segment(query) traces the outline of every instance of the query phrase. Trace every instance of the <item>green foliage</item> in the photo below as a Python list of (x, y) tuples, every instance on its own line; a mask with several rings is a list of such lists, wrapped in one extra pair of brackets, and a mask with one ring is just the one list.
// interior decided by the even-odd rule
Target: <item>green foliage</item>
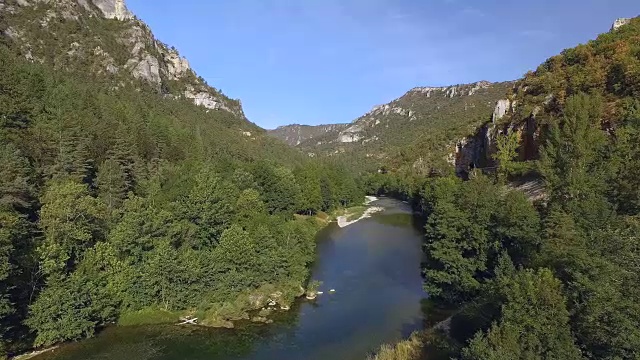
[(511, 132), (497, 137), (497, 151), (493, 156), (494, 160), (496, 160), (498, 164), (498, 176), (500, 182), (504, 182), (508, 177), (511, 174), (517, 169), (517, 162), (515, 161), (518, 155), (519, 140), (517, 132)]
[(606, 149), (607, 143), (606, 135), (598, 127), (601, 115), (601, 102), (599, 98), (582, 94), (568, 99), (562, 120), (557, 124), (552, 125), (548, 135), (548, 140), (544, 148), (541, 152), (540, 172), (545, 179), (554, 202), (581, 218), (581, 221), (595, 225), (608, 220), (609, 209), (604, 196), (607, 184), (606, 180), (610, 169), (608, 165)]
[(190, 246), (196, 249), (198, 248), (209, 247), (217, 243), (224, 230), (228, 227), (233, 217), (233, 206), (232, 199), (237, 198), (237, 191), (231, 183), (222, 179), (210, 169), (206, 167), (195, 176), (195, 184), (186, 198), (181, 203), (177, 212), (193, 228), (193, 232), (187, 240)]
[(528, 270), (517, 273), (512, 279), (502, 279), (505, 299), (500, 322), (494, 323), (489, 331), (485, 334), (480, 333), (472, 339), (469, 345), (463, 352), (463, 358), (468, 359), (488, 360), (509, 359), (581, 359), (580, 352), (574, 343), (569, 326), (569, 314), (566, 308), (560, 281), (554, 278), (552, 272), (546, 269), (541, 269), (536, 272)]
[(96, 184), (99, 196), (105, 204), (110, 212), (120, 207), (126, 195), (127, 188), (126, 173), (120, 164), (116, 161), (109, 159), (103, 162), (99, 169), (96, 180)]
[(425, 288), (433, 296), (440, 297), (452, 302), (468, 300), (477, 294), (482, 284), (491, 274), (500, 253), (507, 250), (520, 264), (537, 249), (539, 238), (539, 218), (536, 211), (522, 194), (502, 193), (487, 177), (479, 176), (467, 182), (446, 178), (435, 179), (427, 185), (423, 193), (423, 205), (428, 214), (425, 248), (428, 260), (425, 270)]
[[(146, 88), (124, 87), (114, 90), (107, 79), (87, 73), (54, 70), (49, 64), (32, 64), (0, 44), (0, 262), (0, 343), (8, 353), (20, 352), (31, 345), (40, 346), (92, 336), (98, 328), (120, 319), (125, 323), (139, 323), (142, 315), (159, 309), (172, 315), (196, 311), (215, 315), (216, 324), (225, 324), (232, 318), (242, 317), (257, 306), (248, 299), (267, 289), (282, 296), (279, 301), (289, 306), (309, 276), (309, 265), (314, 260), (316, 221), (294, 218), (295, 213), (313, 213), (361, 202), (364, 194), (352, 174), (334, 163), (312, 160), (264, 135), (262, 130), (227, 111), (207, 111), (185, 100), (165, 98)], [(332, 189), (329, 197), (322, 197), (321, 183)], [(242, 130), (252, 130), (252, 137), (243, 136)]]
[(122, 313), (118, 319), (118, 326), (135, 326), (142, 325), (161, 324), (174, 323), (180, 321), (180, 314), (161, 309), (155, 309), (148, 308), (138, 311), (130, 311)]
[(47, 275), (62, 275), (73, 270), (80, 259), (83, 252), (94, 245), (100, 238), (103, 228), (103, 221), (106, 217), (103, 203), (97, 199), (89, 195), (86, 185), (68, 181), (53, 182), (46, 190), (42, 197), (42, 208), (40, 214), (40, 225), (44, 232), (44, 241), (39, 249), (41, 259), (42, 271)]

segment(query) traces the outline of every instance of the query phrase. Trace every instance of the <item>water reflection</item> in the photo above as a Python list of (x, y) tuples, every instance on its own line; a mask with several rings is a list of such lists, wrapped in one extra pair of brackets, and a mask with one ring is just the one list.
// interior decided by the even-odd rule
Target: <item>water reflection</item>
[[(235, 329), (209, 329), (196, 327), (160, 326), (105, 329), (97, 338), (61, 347), (53, 353), (38, 357), (38, 359), (72, 360), (87, 359), (231, 359), (250, 360), (273, 359), (363, 359), (383, 343), (395, 342), (424, 327), (424, 295), (420, 273), (422, 232), (408, 205), (389, 199), (381, 199), (372, 205), (385, 207), (385, 211), (344, 228), (332, 225), (318, 234), (318, 258), (313, 268), (313, 278), (323, 282), (320, 290), (325, 292), (314, 303), (300, 301), (290, 311), (278, 313), (273, 324), (265, 325), (242, 323)], [(327, 291), (333, 288), (337, 290), (333, 295)]]

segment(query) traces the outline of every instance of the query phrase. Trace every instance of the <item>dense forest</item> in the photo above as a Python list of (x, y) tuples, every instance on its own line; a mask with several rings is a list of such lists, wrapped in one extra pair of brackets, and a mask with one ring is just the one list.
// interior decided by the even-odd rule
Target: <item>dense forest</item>
[[(429, 331), (411, 339), (423, 349), (408, 352), (402, 343), (395, 351), (382, 352), (379, 359), (420, 358), (420, 352), (426, 349), (442, 358), (485, 359), (636, 359), (640, 357), (640, 267), (640, 143), (640, 71), (640, 18), (630, 24), (553, 58), (523, 79), (520, 90), (526, 110), (516, 113), (511, 121), (517, 122), (518, 114), (528, 114), (539, 100), (553, 98), (540, 113), (538, 157), (522, 164), (519, 149), (522, 145), (516, 126), (499, 136), (496, 158), (500, 163), (496, 174), (485, 175), (476, 170), (466, 182), (451, 176), (424, 178), (398, 172), (372, 175), (368, 181), (369, 190), (412, 199), (427, 217), (424, 251), (427, 259), (424, 265), (425, 287), (433, 299), (458, 309), (451, 319), (449, 337), (441, 338), (439, 331)], [(545, 182), (546, 194), (543, 200), (532, 201), (523, 193), (508, 186), (509, 181), (519, 177), (523, 166)]]
[(308, 265), (314, 260), (315, 232), (319, 225), (310, 215), (362, 201), (364, 194), (351, 174), (337, 164), (309, 159), (260, 133), (248, 138), (239, 128), (244, 121), (225, 111), (208, 111), (185, 100), (167, 100), (162, 95), (127, 87), (117, 90), (91, 77), (52, 70), (51, 66), (30, 63), (3, 44), (0, 48), (0, 265), (0, 354), (12, 354), (22, 349), (91, 336), (98, 328), (113, 322), (139, 322), (175, 319), (185, 313), (199, 313), (205, 324), (224, 325), (230, 320), (246, 316), (245, 311), (259, 306), (270, 296), (286, 307), (298, 296), (308, 277)]

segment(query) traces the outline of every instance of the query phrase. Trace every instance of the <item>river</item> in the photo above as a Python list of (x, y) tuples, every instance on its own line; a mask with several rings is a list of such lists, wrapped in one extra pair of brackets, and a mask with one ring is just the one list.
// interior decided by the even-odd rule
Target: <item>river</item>
[(384, 211), (343, 228), (333, 223), (318, 234), (317, 260), (313, 267), (312, 278), (323, 282), (319, 290), (325, 292), (314, 301), (300, 300), (290, 311), (278, 313), (272, 324), (241, 323), (234, 329), (216, 329), (193, 326), (178, 326), (174, 325), (106, 328), (94, 338), (62, 346), (51, 352), (38, 356), (37, 360), (133, 359), (157, 359), (256, 360), (269, 359), (286, 360), (290, 359), (311, 360), (319, 359), (362, 360), (384, 343), (393, 343), (409, 336), (411, 332), (424, 328), (424, 316), (421, 304), (426, 296), (422, 289), (422, 281), (420, 273), (422, 232), (416, 225), (409, 206), (393, 199), (383, 198), (369, 205), (383, 207)]

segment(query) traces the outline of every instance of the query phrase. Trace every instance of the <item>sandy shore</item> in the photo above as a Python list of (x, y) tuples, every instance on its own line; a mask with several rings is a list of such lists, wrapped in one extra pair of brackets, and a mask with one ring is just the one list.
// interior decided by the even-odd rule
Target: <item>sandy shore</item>
[(339, 216), (337, 219), (338, 226), (342, 228), (348, 226), (357, 222), (363, 219), (371, 217), (375, 213), (384, 211), (384, 208), (380, 207), (369, 207), (360, 218), (350, 221), (347, 220), (348, 216)]
[(368, 205), (373, 202), (377, 200), (378, 200), (378, 198), (374, 196), (365, 196), (365, 200), (364, 205)]

